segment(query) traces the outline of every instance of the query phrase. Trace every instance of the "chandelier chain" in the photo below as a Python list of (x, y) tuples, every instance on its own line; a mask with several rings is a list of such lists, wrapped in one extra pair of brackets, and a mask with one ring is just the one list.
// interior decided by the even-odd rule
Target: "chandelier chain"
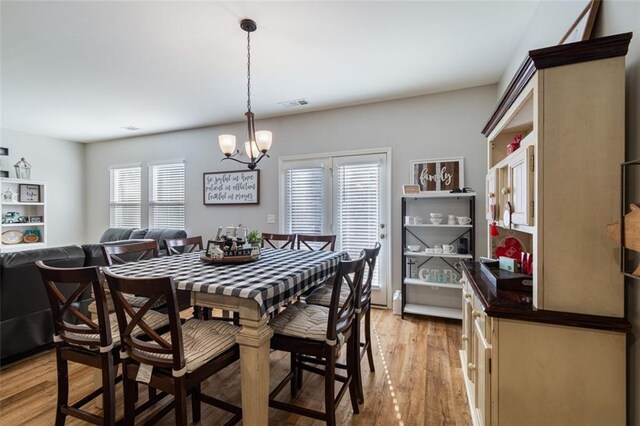
[(250, 33), (251, 32), (247, 31), (247, 110), (251, 113), (251, 63), (250, 42)]

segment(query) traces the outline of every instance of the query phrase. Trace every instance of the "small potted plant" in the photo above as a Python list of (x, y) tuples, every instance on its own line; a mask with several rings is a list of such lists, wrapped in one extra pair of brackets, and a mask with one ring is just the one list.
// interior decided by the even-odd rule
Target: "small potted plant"
[(250, 246), (257, 247), (261, 246), (262, 242), (262, 237), (260, 232), (256, 230), (251, 230), (253, 231), (250, 231), (247, 237), (247, 242), (252, 245)]

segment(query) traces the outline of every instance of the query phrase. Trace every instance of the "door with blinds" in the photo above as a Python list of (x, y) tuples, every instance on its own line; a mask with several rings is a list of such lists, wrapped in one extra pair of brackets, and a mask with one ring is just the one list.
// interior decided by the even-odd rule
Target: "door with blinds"
[(372, 248), (379, 241), (382, 247), (373, 279), (372, 301), (376, 304), (386, 305), (389, 268), (387, 242), (387, 217), (388, 206), (386, 153), (375, 154), (340, 156), (328, 157), (297, 161), (285, 161), (282, 170), (282, 232), (308, 234), (335, 234), (337, 238), (336, 250), (347, 251), (352, 258), (357, 258), (363, 248)]

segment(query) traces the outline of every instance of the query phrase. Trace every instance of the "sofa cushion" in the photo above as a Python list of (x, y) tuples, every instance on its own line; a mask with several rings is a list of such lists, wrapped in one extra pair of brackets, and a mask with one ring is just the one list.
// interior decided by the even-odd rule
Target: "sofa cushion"
[(129, 239), (137, 239), (137, 240), (141, 239), (145, 239), (145, 237), (148, 231), (148, 229), (144, 228), (146, 229), (137, 229), (133, 231), (129, 237)]
[(130, 239), (131, 234), (138, 228), (108, 228), (101, 237), (99, 241), (100, 243), (117, 241)]
[(147, 239), (153, 239), (158, 241), (160, 249), (164, 251), (164, 240), (169, 239), (186, 238), (187, 234), (184, 230), (174, 229), (149, 229), (144, 238)]

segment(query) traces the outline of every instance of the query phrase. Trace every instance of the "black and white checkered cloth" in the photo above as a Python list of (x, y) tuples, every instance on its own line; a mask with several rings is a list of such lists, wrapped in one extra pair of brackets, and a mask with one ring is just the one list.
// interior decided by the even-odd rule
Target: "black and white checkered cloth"
[(342, 259), (347, 260), (349, 255), (345, 252), (315, 251), (280, 249), (265, 249), (261, 253), (261, 258), (257, 261), (245, 264), (215, 265), (204, 263), (200, 258), (201, 252), (157, 258), (108, 267), (113, 273), (128, 277), (151, 277), (168, 276), (172, 277), (178, 289), (190, 291), (226, 295), (255, 300), (259, 306), (263, 315), (268, 314), (319, 283), (327, 277), (335, 273), (338, 264)]

